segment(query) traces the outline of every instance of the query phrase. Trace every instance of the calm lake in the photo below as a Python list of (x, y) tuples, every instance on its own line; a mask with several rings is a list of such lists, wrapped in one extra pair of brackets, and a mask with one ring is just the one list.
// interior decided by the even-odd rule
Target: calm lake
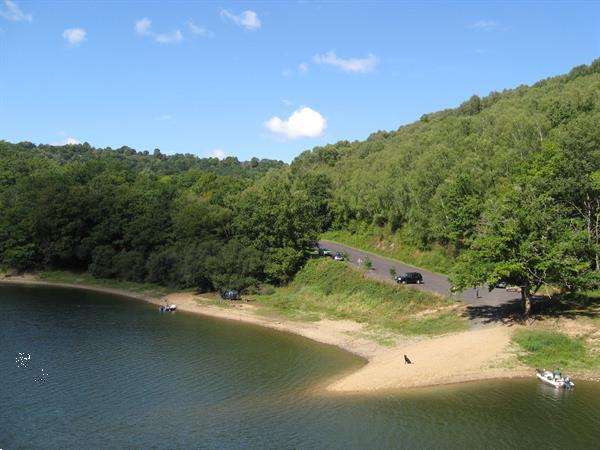
[(532, 380), (474, 383), (371, 396), (326, 395), (320, 388), (329, 380), (361, 366), (363, 361), (345, 352), (298, 337), (252, 326), (180, 313), (159, 313), (155, 306), (110, 295), (72, 289), (0, 286), (0, 448), (314, 448), (570, 448), (598, 448), (600, 444), (600, 385), (576, 380), (577, 386), (572, 392), (558, 391)]

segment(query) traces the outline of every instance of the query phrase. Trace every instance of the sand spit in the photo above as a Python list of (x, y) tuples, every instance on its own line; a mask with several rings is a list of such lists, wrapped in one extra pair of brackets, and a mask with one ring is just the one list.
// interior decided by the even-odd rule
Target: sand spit
[[(502, 363), (511, 357), (509, 351), (511, 330), (503, 325), (488, 328), (478, 329), (431, 339), (406, 345), (399, 345), (389, 351), (374, 356), (365, 367), (329, 386), (328, 390), (338, 392), (359, 392), (445, 384), (493, 378), (507, 378), (531, 375), (531, 370), (526, 368), (501, 368)], [(408, 356), (412, 364), (405, 363), (404, 355)]]

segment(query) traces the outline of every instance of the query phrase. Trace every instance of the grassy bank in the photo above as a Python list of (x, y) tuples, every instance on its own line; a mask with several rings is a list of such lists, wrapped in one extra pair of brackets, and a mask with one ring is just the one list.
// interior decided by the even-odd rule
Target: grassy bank
[(539, 330), (517, 330), (512, 338), (521, 351), (519, 360), (530, 367), (543, 368), (549, 368), (560, 367), (566, 369), (600, 369), (600, 355), (592, 349), (583, 337), (571, 337), (559, 332)]
[(77, 273), (53, 271), (51, 272), (39, 272), (35, 277), (41, 281), (99, 287), (119, 289), (127, 291), (159, 298), (170, 293), (176, 292), (176, 290), (150, 283), (139, 283), (121, 280), (111, 279), (102, 279), (96, 278), (89, 274), (85, 273)]
[(361, 271), (328, 259), (316, 259), (308, 262), (288, 287), (276, 289), (273, 293), (258, 295), (258, 303), (291, 317), (317, 320), (322, 317), (334, 319), (348, 319), (405, 334), (416, 335), (436, 335), (468, 329), (469, 325), (467, 320), (459, 316), (453, 308), (450, 300), (430, 293), (379, 282), (365, 277)]
[(394, 259), (418, 267), (444, 274), (450, 273), (455, 262), (454, 257), (444, 249), (440, 247), (435, 247), (429, 250), (421, 250), (402, 241), (401, 237), (395, 234), (386, 231), (382, 229), (370, 229), (355, 232), (343, 231), (329, 231), (323, 234), (320, 238), (331, 240), (382, 256)]

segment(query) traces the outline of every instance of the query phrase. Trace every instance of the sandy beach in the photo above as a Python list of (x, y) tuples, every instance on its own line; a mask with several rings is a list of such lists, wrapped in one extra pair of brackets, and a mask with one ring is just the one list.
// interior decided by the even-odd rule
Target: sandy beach
[[(354, 321), (323, 320), (312, 322), (303, 322), (259, 313), (259, 307), (251, 303), (237, 302), (224, 306), (217, 306), (209, 300), (190, 292), (175, 293), (159, 298), (108, 287), (84, 286), (40, 281), (31, 276), (0, 278), (0, 283), (78, 288), (114, 294), (159, 305), (176, 304), (178, 310), (228, 320), (239, 321), (299, 335), (323, 343), (336, 346), (366, 359), (367, 363), (359, 370), (333, 382), (327, 389), (332, 392), (372, 392), (422, 386), (429, 386), (495, 378), (509, 378), (531, 376), (532, 370), (516, 364), (516, 359), (510, 350), (510, 338), (513, 328), (501, 325), (476, 329), (434, 338), (395, 337), (391, 346), (381, 344), (374, 339), (374, 333), (363, 325)], [(413, 364), (405, 364), (404, 355), (408, 355)]]

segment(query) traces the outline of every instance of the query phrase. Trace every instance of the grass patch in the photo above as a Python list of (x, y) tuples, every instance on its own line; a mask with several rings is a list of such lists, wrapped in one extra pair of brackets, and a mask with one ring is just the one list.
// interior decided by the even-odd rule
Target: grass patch
[(360, 231), (353, 233), (349, 231), (329, 231), (323, 234), (321, 238), (338, 242), (365, 251), (381, 256), (390, 258), (418, 267), (440, 273), (445, 274), (451, 273), (456, 260), (448, 251), (441, 247), (437, 246), (427, 250), (421, 250), (402, 241), (401, 237), (396, 234), (380, 229), (371, 229)]
[(37, 278), (42, 281), (71, 284), (119, 289), (131, 292), (157, 297), (161, 297), (177, 291), (177, 290), (154, 284), (148, 283), (139, 283), (121, 280), (111, 279), (104, 279), (96, 278), (89, 274), (85, 273), (77, 273), (54, 271), (42, 272), (37, 274)]
[(548, 331), (526, 330), (517, 330), (514, 334), (512, 340), (518, 345), (522, 352), (518, 357), (520, 361), (531, 367), (544, 368), (552, 368), (556, 367), (567, 368), (600, 368), (600, 358), (588, 350), (582, 338), (571, 338), (561, 333)]
[[(405, 334), (436, 335), (468, 328), (468, 321), (457, 314), (447, 310), (451, 305), (451, 300), (430, 293), (384, 283), (368, 278), (360, 271), (328, 259), (316, 259), (308, 262), (289, 286), (275, 290), (273, 294), (256, 296), (258, 303), (291, 317), (326, 317), (334, 319), (348, 319)], [(412, 316), (428, 310), (428, 316), (416, 319)]]
[(466, 331), (469, 327), (469, 323), (457, 314), (452, 312), (442, 312), (434, 316), (422, 319), (410, 320), (406, 320), (402, 325), (401, 330), (404, 334), (419, 335), (426, 335), (431, 336), (445, 334), (451, 332), (455, 332)]

